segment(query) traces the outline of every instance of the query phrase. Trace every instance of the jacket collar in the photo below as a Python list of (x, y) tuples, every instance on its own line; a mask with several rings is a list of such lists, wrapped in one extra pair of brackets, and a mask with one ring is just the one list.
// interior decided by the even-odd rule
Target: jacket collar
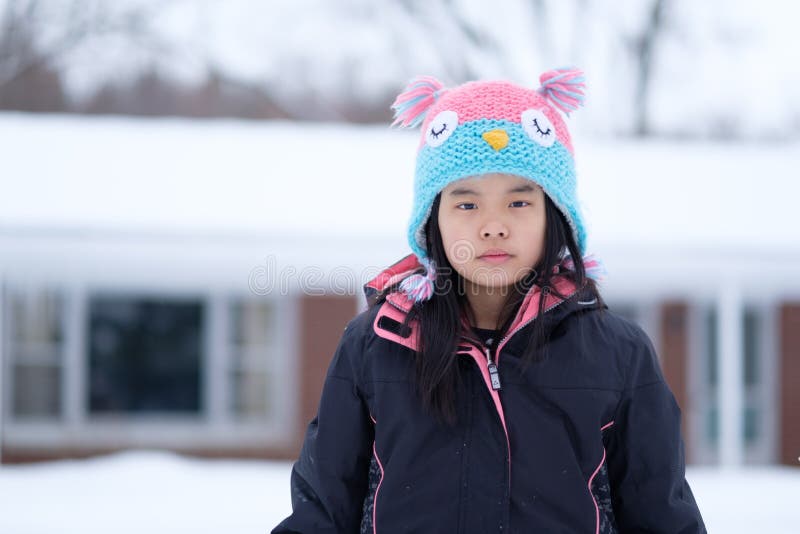
[[(578, 288), (568, 279), (557, 274), (553, 278), (553, 284), (558, 292), (566, 297), (563, 299), (550, 292), (542, 292), (539, 286), (533, 285), (526, 295), (507, 333), (498, 345), (497, 350), (502, 349), (504, 344), (522, 341), (521, 337), (513, 335), (537, 318), (540, 300), (545, 297), (544, 326), (548, 334), (564, 319), (571, 314), (579, 311), (606, 307), (596, 293), (589, 287)], [(392, 291), (386, 295), (385, 301), (378, 312), (373, 325), (376, 333), (381, 336), (413, 349), (417, 349), (416, 323), (412, 321), (410, 328), (403, 331), (400, 326), (413, 305), (413, 301), (400, 291)], [(414, 254), (410, 254), (384, 270), (363, 286), (368, 305), (375, 304), (383, 292), (406, 277), (423, 268)], [(462, 323), (465, 332), (469, 332), (469, 324), (463, 316)]]
[[(369, 306), (372, 306), (378, 299), (381, 293), (391, 286), (399, 282), (408, 276), (424, 268), (413, 253), (406, 256), (382, 271), (362, 287)], [(387, 295), (387, 300), (390, 296), (394, 304), (401, 309), (407, 312), (411, 309), (413, 303), (402, 292), (396, 291)]]

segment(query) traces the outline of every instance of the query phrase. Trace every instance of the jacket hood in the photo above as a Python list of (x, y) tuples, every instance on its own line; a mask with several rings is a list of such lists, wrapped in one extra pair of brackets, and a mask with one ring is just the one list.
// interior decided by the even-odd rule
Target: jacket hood
[[(423, 265), (419, 262), (417, 256), (413, 253), (406, 256), (390, 266), (386, 268), (363, 286), (363, 290), (369, 306), (373, 305), (378, 299), (382, 293), (408, 276), (420, 270), (424, 269)], [(411, 304), (408, 300), (409, 308), (410, 309)]]
[[(545, 328), (549, 337), (554, 328), (571, 314), (601, 308), (607, 308), (597, 292), (588, 285), (578, 289), (571, 280), (556, 273), (551, 283), (564, 299), (550, 292), (543, 292), (538, 284), (531, 287), (523, 300), (507, 333), (514, 333), (538, 317), (540, 299), (545, 298), (544, 312)], [(392, 291), (388, 293), (374, 323), (376, 332), (385, 337), (389, 336), (377, 330), (388, 327), (394, 340), (416, 350), (415, 323), (411, 322), (411, 331), (399, 332), (399, 325), (415, 303), (401, 291)], [(409, 254), (382, 271), (362, 287), (369, 307), (376, 304), (385, 292), (408, 276), (425, 268), (414, 254)], [(557, 267), (559, 273), (569, 269), (570, 261), (565, 261)], [(470, 327), (465, 318), (461, 318), (467, 331)], [(509, 348), (515, 343), (510, 339)]]

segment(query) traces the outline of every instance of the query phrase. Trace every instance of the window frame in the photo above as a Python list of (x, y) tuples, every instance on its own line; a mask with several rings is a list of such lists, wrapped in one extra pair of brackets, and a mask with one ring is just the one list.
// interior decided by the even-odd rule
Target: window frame
[[(67, 333), (64, 326), (68, 298), (63, 291), (52, 285), (35, 286), (30, 284), (10, 286), (4, 282), (0, 300), (2, 323), (0, 327), (3, 331), (0, 363), (3, 367), (2, 378), (2, 416), (8, 424), (18, 421), (48, 424), (59, 424), (65, 418), (66, 404), (66, 393), (64, 387), (64, 376), (66, 372), (66, 343)], [(56, 413), (49, 415), (23, 415), (16, 412), (15, 392), (16, 365), (33, 366), (38, 365), (17, 357), (17, 347), (26, 347), (28, 343), (16, 344), (16, 325), (13, 317), (12, 300), (19, 296), (24, 298), (30, 295), (48, 295), (59, 301), (58, 321), (60, 325), (60, 340), (49, 343), (45, 342), (32, 344), (50, 348), (54, 351), (53, 362), (38, 364), (47, 367), (54, 367), (58, 369), (59, 395)]]
[[(4, 366), (2, 407), (5, 418), (4, 441), (7, 446), (29, 448), (86, 447), (93, 448), (138, 446), (237, 450), (242, 449), (284, 448), (292, 445), (295, 433), (297, 377), (296, 360), (297, 305), (295, 295), (256, 296), (245, 291), (236, 291), (229, 288), (205, 289), (103, 285), (73, 285), (50, 286), (63, 294), (62, 318), (63, 334), (61, 418), (57, 421), (20, 420), (8, 412), (14, 389), (9, 367), (7, 293), (18, 285), (6, 280), (6, 290), (0, 293), (0, 302), (4, 336), (0, 336), (0, 365)], [(87, 384), (89, 373), (88, 365), (89, 303), (92, 296), (109, 294), (118, 297), (197, 300), (203, 307), (204, 319), (201, 328), (201, 411), (199, 415), (177, 414), (125, 414), (121, 416), (105, 417), (89, 413)], [(268, 363), (274, 376), (279, 377), (271, 394), (274, 409), (263, 419), (233, 417), (226, 399), (231, 387), (229, 373), (219, 371), (225, 369), (230, 353), (226, 343), (228, 323), (231, 319), (230, 302), (238, 298), (253, 298), (275, 306), (276, 335), (274, 354), (283, 355)]]
[[(756, 346), (761, 356), (756, 360), (759, 383), (748, 386), (745, 382), (745, 369), (742, 370), (742, 390), (743, 411), (754, 405), (760, 406), (760, 418), (756, 438), (748, 442), (743, 435), (743, 463), (748, 464), (769, 464), (777, 461), (777, 422), (776, 410), (779, 405), (777, 395), (777, 341), (779, 336), (776, 305), (772, 302), (750, 299), (743, 299), (740, 311), (742, 336), (745, 335), (745, 313), (755, 313), (758, 322)], [(694, 302), (689, 311), (690, 367), (690, 385), (692, 411), (690, 417), (693, 457), (696, 464), (716, 465), (720, 462), (718, 437), (712, 440), (708, 433), (709, 418), (717, 403), (717, 386), (712, 386), (710, 379), (709, 345), (711, 336), (709, 314), (717, 307), (717, 302), (712, 300)], [(746, 350), (746, 341), (742, 339), (742, 350)], [(743, 364), (747, 365), (746, 361), (747, 355), (743, 354)], [(717, 410), (717, 425), (719, 425), (719, 414)], [(720, 350), (718, 341), (715, 350)], [(742, 426), (744, 432), (745, 423), (743, 419)], [(715, 372), (719, 373), (719, 363)]]

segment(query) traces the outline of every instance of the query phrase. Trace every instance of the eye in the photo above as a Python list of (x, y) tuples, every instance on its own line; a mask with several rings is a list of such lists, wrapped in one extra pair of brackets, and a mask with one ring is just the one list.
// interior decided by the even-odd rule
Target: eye
[(426, 135), (426, 141), (429, 146), (433, 147), (437, 147), (444, 143), (450, 136), (456, 128), (458, 124), (458, 116), (456, 112), (451, 110), (445, 110), (436, 115), (432, 121), (428, 124), (428, 129)]
[(464, 210), (468, 210), (475, 209), (475, 204), (473, 203), (462, 203), (457, 205), (458, 208)]
[[(512, 206), (514, 207), (525, 207), (531, 204), (527, 201), (523, 201), (519, 200), (521, 201), (516, 201), (512, 202)], [(521, 203), (525, 205), (523, 206), (513, 206), (515, 204), (519, 204)]]
[(528, 136), (535, 142), (544, 147), (550, 147), (555, 141), (555, 132), (551, 122), (541, 110), (537, 109), (528, 109), (521, 113), (521, 122), (524, 129)]

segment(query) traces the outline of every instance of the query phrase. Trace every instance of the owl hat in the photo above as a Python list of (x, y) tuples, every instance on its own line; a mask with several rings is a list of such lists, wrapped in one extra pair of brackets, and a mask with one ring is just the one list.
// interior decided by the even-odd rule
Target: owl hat
[[(490, 173), (513, 174), (536, 182), (565, 216), (582, 255), (586, 252), (586, 231), (576, 195), (576, 179), (573, 148), (568, 130), (561, 113), (567, 115), (583, 104), (585, 83), (582, 71), (570, 67), (544, 72), (540, 77), (541, 86), (537, 89), (525, 88), (506, 81), (472, 81), (453, 88), (446, 88), (432, 76), (414, 78), (392, 104), (395, 115), (394, 125), (411, 128), (421, 125), (422, 133), (417, 152), (413, 206), (408, 229), (408, 243), (427, 273), (411, 275), (402, 282), (400, 289), (416, 302), (428, 300), (433, 295), (436, 267), (427, 255), (425, 229), (435, 196), (449, 184), (460, 179)], [(603, 267), (594, 257), (584, 257), (587, 276), (600, 279)]]

